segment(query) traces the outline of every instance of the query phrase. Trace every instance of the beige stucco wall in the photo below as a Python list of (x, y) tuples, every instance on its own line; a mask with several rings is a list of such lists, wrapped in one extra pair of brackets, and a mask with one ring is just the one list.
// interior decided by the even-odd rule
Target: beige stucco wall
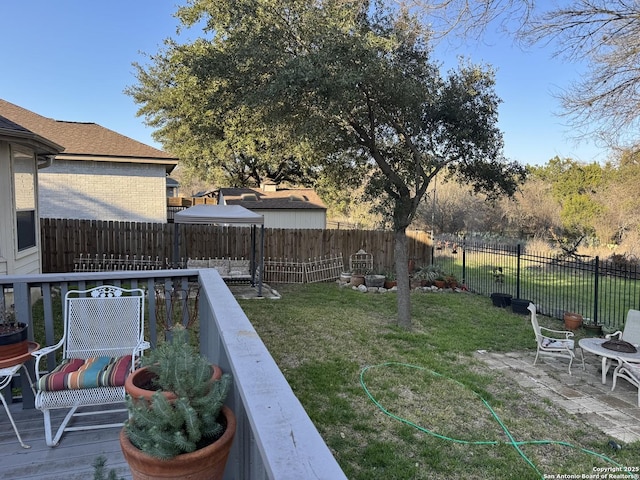
[(164, 166), (157, 165), (107, 162), (55, 160), (52, 166), (39, 172), (39, 205), (41, 218), (60, 218), (167, 223), (166, 205), (166, 178)]

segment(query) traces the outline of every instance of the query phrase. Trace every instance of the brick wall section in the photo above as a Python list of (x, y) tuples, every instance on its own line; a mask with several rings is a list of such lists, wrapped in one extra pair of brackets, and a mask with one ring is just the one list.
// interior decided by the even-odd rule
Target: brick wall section
[(167, 218), (166, 207), (166, 187), (165, 168), (161, 165), (135, 164), (130, 163), (55, 160), (51, 167), (39, 171), (39, 212), (41, 218), (66, 218), (75, 219), (165, 223)]

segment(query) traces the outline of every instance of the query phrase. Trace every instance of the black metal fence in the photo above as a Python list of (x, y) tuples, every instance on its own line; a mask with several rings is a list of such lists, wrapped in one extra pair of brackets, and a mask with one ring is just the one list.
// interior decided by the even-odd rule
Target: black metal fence
[(528, 252), (520, 245), (498, 245), (474, 243), (463, 243), (459, 245), (438, 242), (432, 254), (434, 264), (440, 265), (446, 273), (451, 273), (464, 283), (470, 291), (484, 295), (503, 293), (512, 295), (514, 299), (525, 299), (534, 303), (541, 314), (561, 319), (565, 311), (579, 313), (586, 319), (603, 325), (605, 331), (615, 331), (623, 325), (628, 309), (640, 309), (640, 269), (637, 262), (625, 258), (618, 262), (601, 261), (599, 257), (573, 256), (554, 256)]

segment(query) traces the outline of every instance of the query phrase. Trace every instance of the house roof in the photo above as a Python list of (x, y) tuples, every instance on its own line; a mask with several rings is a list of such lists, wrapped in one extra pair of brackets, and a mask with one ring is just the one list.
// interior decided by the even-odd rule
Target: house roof
[(45, 117), (1, 99), (0, 100), (0, 115), (13, 122), (27, 129), (64, 147), (64, 150), (56, 157), (59, 159), (128, 162), (139, 163), (152, 163), (165, 165), (169, 173), (177, 165), (178, 159), (160, 150), (137, 141), (94, 123), (62, 121)]
[(295, 189), (282, 188), (275, 191), (264, 191), (259, 188), (250, 188), (220, 188), (220, 196), (227, 205), (241, 205), (248, 209), (253, 210), (292, 209), (305, 209), (326, 210), (326, 207), (318, 195), (314, 190), (309, 188)]
[(28, 129), (0, 115), (0, 140), (4, 139), (27, 145), (35, 149), (37, 154), (52, 155), (62, 151), (63, 147), (53, 142), (34, 133)]

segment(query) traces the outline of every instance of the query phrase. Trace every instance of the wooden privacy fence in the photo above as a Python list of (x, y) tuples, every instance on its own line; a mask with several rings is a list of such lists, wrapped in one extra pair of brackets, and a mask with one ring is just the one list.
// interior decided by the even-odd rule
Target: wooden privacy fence
[[(145, 223), (43, 218), (40, 222), (43, 269), (43, 273), (68, 272), (74, 271), (74, 260), (83, 255), (113, 258), (128, 256), (172, 261), (173, 255), (175, 224)], [(394, 265), (394, 233), (389, 231), (368, 230), (274, 229), (266, 228), (264, 242), (264, 257), (302, 262), (309, 259), (335, 257), (341, 254), (345, 258), (362, 249), (373, 255), (374, 270), (379, 272), (392, 269)], [(179, 260), (190, 258), (234, 258), (249, 257), (251, 250), (251, 228), (239, 226), (191, 225), (180, 224)], [(431, 242), (427, 233), (419, 231), (407, 231), (408, 256), (419, 266), (431, 264)]]

